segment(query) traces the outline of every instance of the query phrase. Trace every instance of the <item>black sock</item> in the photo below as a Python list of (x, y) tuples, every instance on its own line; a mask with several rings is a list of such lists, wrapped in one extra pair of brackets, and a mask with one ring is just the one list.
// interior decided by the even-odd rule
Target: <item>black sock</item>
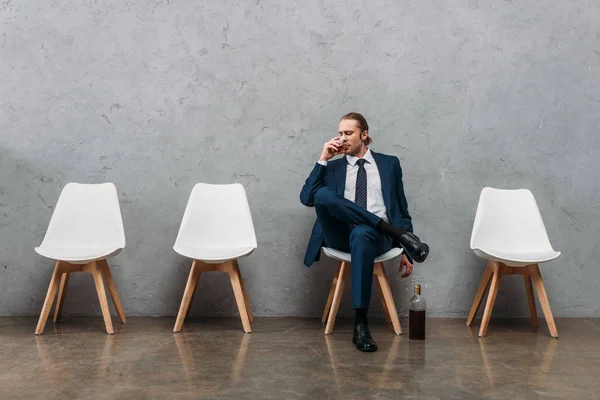
[(403, 230), (399, 228), (393, 226), (389, 223), (384, 220), (382, 220), (376, 227), (376, 229), (380, 232), (389, 236), (394, 240), (400, 243), (401, 237), (406, 231)]
[(360, 323), (367, 325), (368, 323), (367, 317), (368, 309), (364, 308), (358, 308), (356, 309), (355, 310), (355, 319), (354, 324), (356, 325)]

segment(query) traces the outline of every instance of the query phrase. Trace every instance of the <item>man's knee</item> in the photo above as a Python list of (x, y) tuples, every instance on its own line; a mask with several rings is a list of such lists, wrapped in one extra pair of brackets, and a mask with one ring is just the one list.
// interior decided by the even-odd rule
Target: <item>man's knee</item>
[(360, 224), (362, 225), (356, 225), (352, 230), (350, 234), (350, 243), (356, 243), (360, 242), (364, 243), (366, 242), (371, 243), (375, 243), (377, 236), (377, 231), (373, 227), (366, 225)]
[(317, 190), (314, 196), (314, 201), (315, 205), (326, 205), (331, 197), (331, 196), (335, 194), (335, 193), (331, 188), (324, 186)]

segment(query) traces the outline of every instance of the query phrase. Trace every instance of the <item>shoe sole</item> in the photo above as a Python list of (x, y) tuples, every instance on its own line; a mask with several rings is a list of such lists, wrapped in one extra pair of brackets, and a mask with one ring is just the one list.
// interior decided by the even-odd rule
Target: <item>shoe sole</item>
[(418, 258), (413, 257), (414, 259), (417, 263), (421, 263), (425, 261), (427, 258), (429, 254), (429, 246), (426, 244), (423, 245), (426, 247), (426, 252), (425, 256), (421, 259), (416, 259)]

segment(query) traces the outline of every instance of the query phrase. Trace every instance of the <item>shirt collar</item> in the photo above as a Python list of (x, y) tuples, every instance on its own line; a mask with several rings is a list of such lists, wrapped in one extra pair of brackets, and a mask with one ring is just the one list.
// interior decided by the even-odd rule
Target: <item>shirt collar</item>
[[(349, 164), (354, 167), (357, 162), (359, 159), (359, 157), (348, 155), (346, 155), (346, 159)], [(368, 163), (372, 164), (374, 163), (374, 159), (370, 150), (369, 148), (363, 157)]]

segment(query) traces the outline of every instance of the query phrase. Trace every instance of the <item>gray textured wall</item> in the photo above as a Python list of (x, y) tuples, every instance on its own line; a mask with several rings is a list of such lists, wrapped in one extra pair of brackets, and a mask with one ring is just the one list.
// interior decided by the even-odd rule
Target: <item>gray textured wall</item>
[[(338, 117), (351, 110), (363, 112), (370, 121), (374, 150), (398, 155), (403, 164), (407, 194), (417, 233), (429, 242), (434, 252), (409, 280), (400, 279), (393, 264), (387, 267), (398, 306), (404, 312), (413, 282), (422, 282), (432, 316), (465, 316), (486, 264), (469, 251), (469, 237), (481, 187), (530, 188), (537, 198), (553, 245), (564, 255), (541, 268), (554, 311), (557, 316), (600, 316), (599, 263), (600, 186), (598, 160), (600, 153), (600, 3), (594, 0), (477, 1), (473, 0), (365, 1), (354, 7), (345, 1), (100, 1), (0, 1), (0, 315), (38, 315), (54, 264), (36, 255), (32, 248), (41, 242), (61, 188), (69, 181), (91, 183), (113, 181), (119, 189), (128, 247), (110, 263), (128, 315), (175, 315), (190, 265), (171, 250), (191, 187), (197, 182), (245, 184), (250, 199), (260, 248), (241, 264), (252, 306), (258, 316), (315, 316), (321, 313), (334, 269), (333, 262), (322, 262), (307, 270), (301, 262), (315, 212), (300, 205), (297, 195), (325, 140), (335, 134)], [(237, 312), (226, 276), (204, 274), (192, 313), (206, 315), (231, 315)], [(65, 306), (65, 314), (99, 314), (99, 309), (90, 276), (73, 277)], [(522, 279), (508, 277), (503, 282), (494, 315), (527, 315)], [(349, 291), (340, 312), (350, 315)], [(372, 307), (381, 311), (378, 299)]]

